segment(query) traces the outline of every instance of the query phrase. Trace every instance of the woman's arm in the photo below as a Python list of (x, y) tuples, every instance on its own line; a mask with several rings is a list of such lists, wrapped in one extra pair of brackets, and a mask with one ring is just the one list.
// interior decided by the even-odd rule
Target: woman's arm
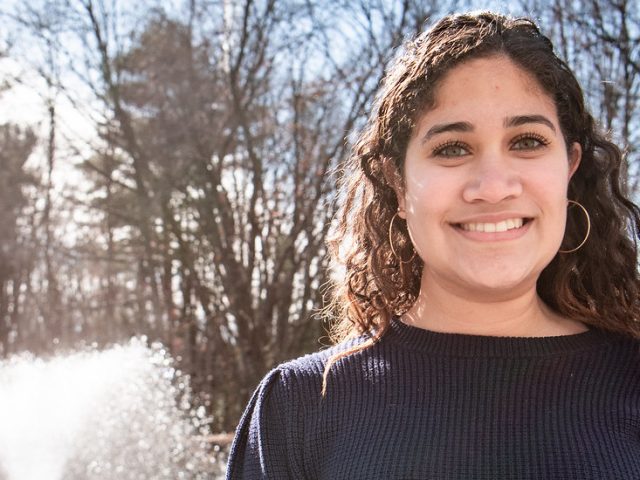
[(280, 370), (276, 369), (270, 372), (262, 381), (253, 395), (240, 421), (230, 453), (226, 480), (256, 480), (261, 479), (288, 480), (299, 480), (305, 477), (299, 460), (303, 449), (302, 440), (299, 435), (291, 435), (296, 423), (303, 421), (296, 416), (298, 409), (293, 403), (290, 389)]

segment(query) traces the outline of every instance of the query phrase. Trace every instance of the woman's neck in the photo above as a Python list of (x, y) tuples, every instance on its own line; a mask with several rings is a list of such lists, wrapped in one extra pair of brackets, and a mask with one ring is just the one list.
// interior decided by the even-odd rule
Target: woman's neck
[(584, 332), (589, 329), (582, 323), (562, 316), (552, 311), (538, 296), (534, 285), (524, 291), (492, 298), (488, 295), (473, 297), (459, 295), (433, 282), (426, 287), (423, 281), (423, 286), (416, 302), (402, 318), (403, 322), (413, 326), (439, 332), (458, 333), (477, 335), (525, 337), (537, 337), (567, 335)]

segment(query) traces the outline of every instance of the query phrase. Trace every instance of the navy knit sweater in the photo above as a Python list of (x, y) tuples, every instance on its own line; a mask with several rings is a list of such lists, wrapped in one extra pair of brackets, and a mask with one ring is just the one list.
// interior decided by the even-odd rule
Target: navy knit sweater
[(252, 398), (238, 428), (229, 461), (227, 479), (315, 479), (324, 480), (393, 479), (484, 480), (507, 479), (593, 479), (640, 480), (640, 342), (596, 329), (568, 336), (527, 338), (481, 336), (431, 332), (394, 321), (384, 338), (375, 346), (340, 360), (332, 367), (325, 399), (320, 394), (323, 369), (328, 356), (350, 344), (341, 345), (281, 365), (266, 376)]

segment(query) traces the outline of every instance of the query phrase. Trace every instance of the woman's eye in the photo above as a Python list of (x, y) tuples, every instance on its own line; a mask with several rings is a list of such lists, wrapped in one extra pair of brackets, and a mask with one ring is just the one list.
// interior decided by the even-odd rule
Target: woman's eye
[(433, 152), (435, 156), (446, 157), (457, 157), (462, 156), (467, 154), (468, 152), (467, 148), (463, 145), (458, 143), (450, 143), (435, 148)]
[(530, 136), (524, 136), (517, 139), (513, 142), (512, 147), (516, 150), (534, 150), (542, 147), (548, 144), (548, 141), (541, 137), (528, 135)]

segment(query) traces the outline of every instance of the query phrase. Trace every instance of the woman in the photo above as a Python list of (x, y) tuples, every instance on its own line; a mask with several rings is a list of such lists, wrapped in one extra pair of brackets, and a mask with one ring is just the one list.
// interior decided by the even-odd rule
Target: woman
[(640, 342), (636, 240), (639, 230), (639, 209), (620, 192), (621, 152), (597, 131), (574, 76), (532, 21), (482, 13), (448, 16), (406, 46), (388, 72), (371, 117), (354, 150), (344, 186), (345, 197), (332, 244), (333, 256), (345, 277), (335, 285), (335, 304), (342, 320), (336, 327), (338, 346), (279, 366), (262, 381), (242, 419), (231, 451), (228, 479), (640, 479)]

